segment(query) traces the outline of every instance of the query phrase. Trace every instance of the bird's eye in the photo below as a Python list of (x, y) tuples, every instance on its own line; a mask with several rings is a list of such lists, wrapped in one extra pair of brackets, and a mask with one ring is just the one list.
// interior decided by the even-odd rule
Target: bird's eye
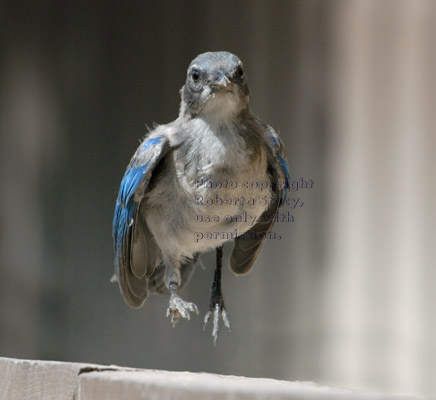
[(238, 77), (241, 79), (244, 77), (244, 72), (242, 66), (238, 66), (237, 70), (236, 72)]
[(194, 82), (197, 82), (198, 81), (200, 77), (200, 73), (197, 69), (193, 69), (191, 73), (191, 76)]

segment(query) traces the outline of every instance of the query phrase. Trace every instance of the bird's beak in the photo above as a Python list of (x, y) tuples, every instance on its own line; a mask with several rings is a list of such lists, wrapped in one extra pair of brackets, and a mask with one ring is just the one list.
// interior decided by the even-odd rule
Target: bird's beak
[(214, 92), (215, 91), (232, 91), (231, 87), (233, 84), (228, 78), (225, 74), (220, 71), (219, 71), (215, 79), (210, 85)]

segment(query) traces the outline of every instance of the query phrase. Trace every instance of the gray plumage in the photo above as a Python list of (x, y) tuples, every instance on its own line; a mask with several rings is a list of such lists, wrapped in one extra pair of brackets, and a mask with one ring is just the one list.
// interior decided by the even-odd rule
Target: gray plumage
[[(196, 305), (181, 300), (177, 292), (189, 281), (196, 259), (200, 253), (216, 248), (232, 238), (235, 242), (230, 259), (230, 268), (237, 274), (247, 273), (253, 265), (272, 225), (278, 208), (286, 196), (289, 174), (283, 146), (275, 131), (254, 115), (249, 108), (249, 91), (242, 64), (238, 57), (228, 52), (202, 53), (189, 66), (185, 84), (181, 90), (182, 98), (179, 117), (169, 124), (158, 126), (148, 134), (137, 150), (128, 166), (120, 187), (113, 224), (116, 272), (122, 293), (127, 303), (133, 307), (140, 307), (150, 293), (171, 294), (168, 314), (174, 324), (181, 317), (189, 318), (189, 311), (197, 311)], [(214, 329), (215, 340), (218, 333), (217, 319), (221, 315), (228, 326), (220, 288), (212, 297), (211, 306), (216, 314)], [(262, 190), (244, 182), (265, 182), (267, 187)], [(262, 196), (273, 200), (265, 203)], [(222, 204), (223, 199), (233, 199)], [(251, 218), (237, 218), (245, 215)], [(236, 182), (231, 187), (228, 182)]]

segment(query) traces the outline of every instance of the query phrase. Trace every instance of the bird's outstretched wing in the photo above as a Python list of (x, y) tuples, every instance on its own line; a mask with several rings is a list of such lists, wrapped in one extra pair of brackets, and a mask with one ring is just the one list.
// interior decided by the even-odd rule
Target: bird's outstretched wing
[(138, 148), (126, 170), (120, 186), (115, 208), (113, 223), (113, 234), (115, 253), (115, 270), (123, 296), (127, 304), (132, 307), (140, 307), (148, 296), (147, 282), (148, 278), (153, 272), (159, 256), (159, 249), (154, 241), (145, 221), (138, 217), (138, 211), (142, 198), (148, 187), (153, 171), (169, 149), (169, 139), (165, 136), (156, 136), (150, 135)]
[(290, 181), (290, 176), (283, 144), (277, 133), (272, 128), (268, 126), (264, 133), (264, 137), (268, 154), (268, 171), (271, 177), (271, 181), (273, 188), (273, 194), (274, 200), (268, 209), (262, 215), (257, 223), (248, 231), (244, 234), (236, 238), (234, 244), (230, 259), (230, 267), (235, 274), (243, 274), (249, 272), (255, 262), (266, 237), (274, 224), (276, 212), (286, 199), (288, 189)]

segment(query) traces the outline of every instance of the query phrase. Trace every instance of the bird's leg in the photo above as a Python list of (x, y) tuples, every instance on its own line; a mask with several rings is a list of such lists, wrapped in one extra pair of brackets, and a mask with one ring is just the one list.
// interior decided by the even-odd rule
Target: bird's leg
[(221, 316), (225, 326), (231, 331), (230, 323), (225, 308), (224, 304), (224, 300), (221, 289), (221, 273), (222, 265), (223, 247), (221, 246), (216, 249), (216, 268), (213, 282), (211, 288), (211, 295), (209, 309), (204, 319), (204, 329), (213, 313), (213, 328), (212, 335), (214, 338), (214, 344), (216, 344), (217, 339), (219, 331), (219, 320)]
[(169, 306), (167, 310), (167, 317), (171, 315), (171, 322), (174, 327), (181, 317), (185, 318), (190, 319), (189, 311), (198, 313), (198, 308), (194, 303), (183, 301), (177, 293), (177, 290), (179, 286), (181, 281), (180, 272), (180, 267), (176, 266), (172, 263), (166, 263), (165, 277), (165, 281), (167, 286), (170, 290), (170, 297)]

